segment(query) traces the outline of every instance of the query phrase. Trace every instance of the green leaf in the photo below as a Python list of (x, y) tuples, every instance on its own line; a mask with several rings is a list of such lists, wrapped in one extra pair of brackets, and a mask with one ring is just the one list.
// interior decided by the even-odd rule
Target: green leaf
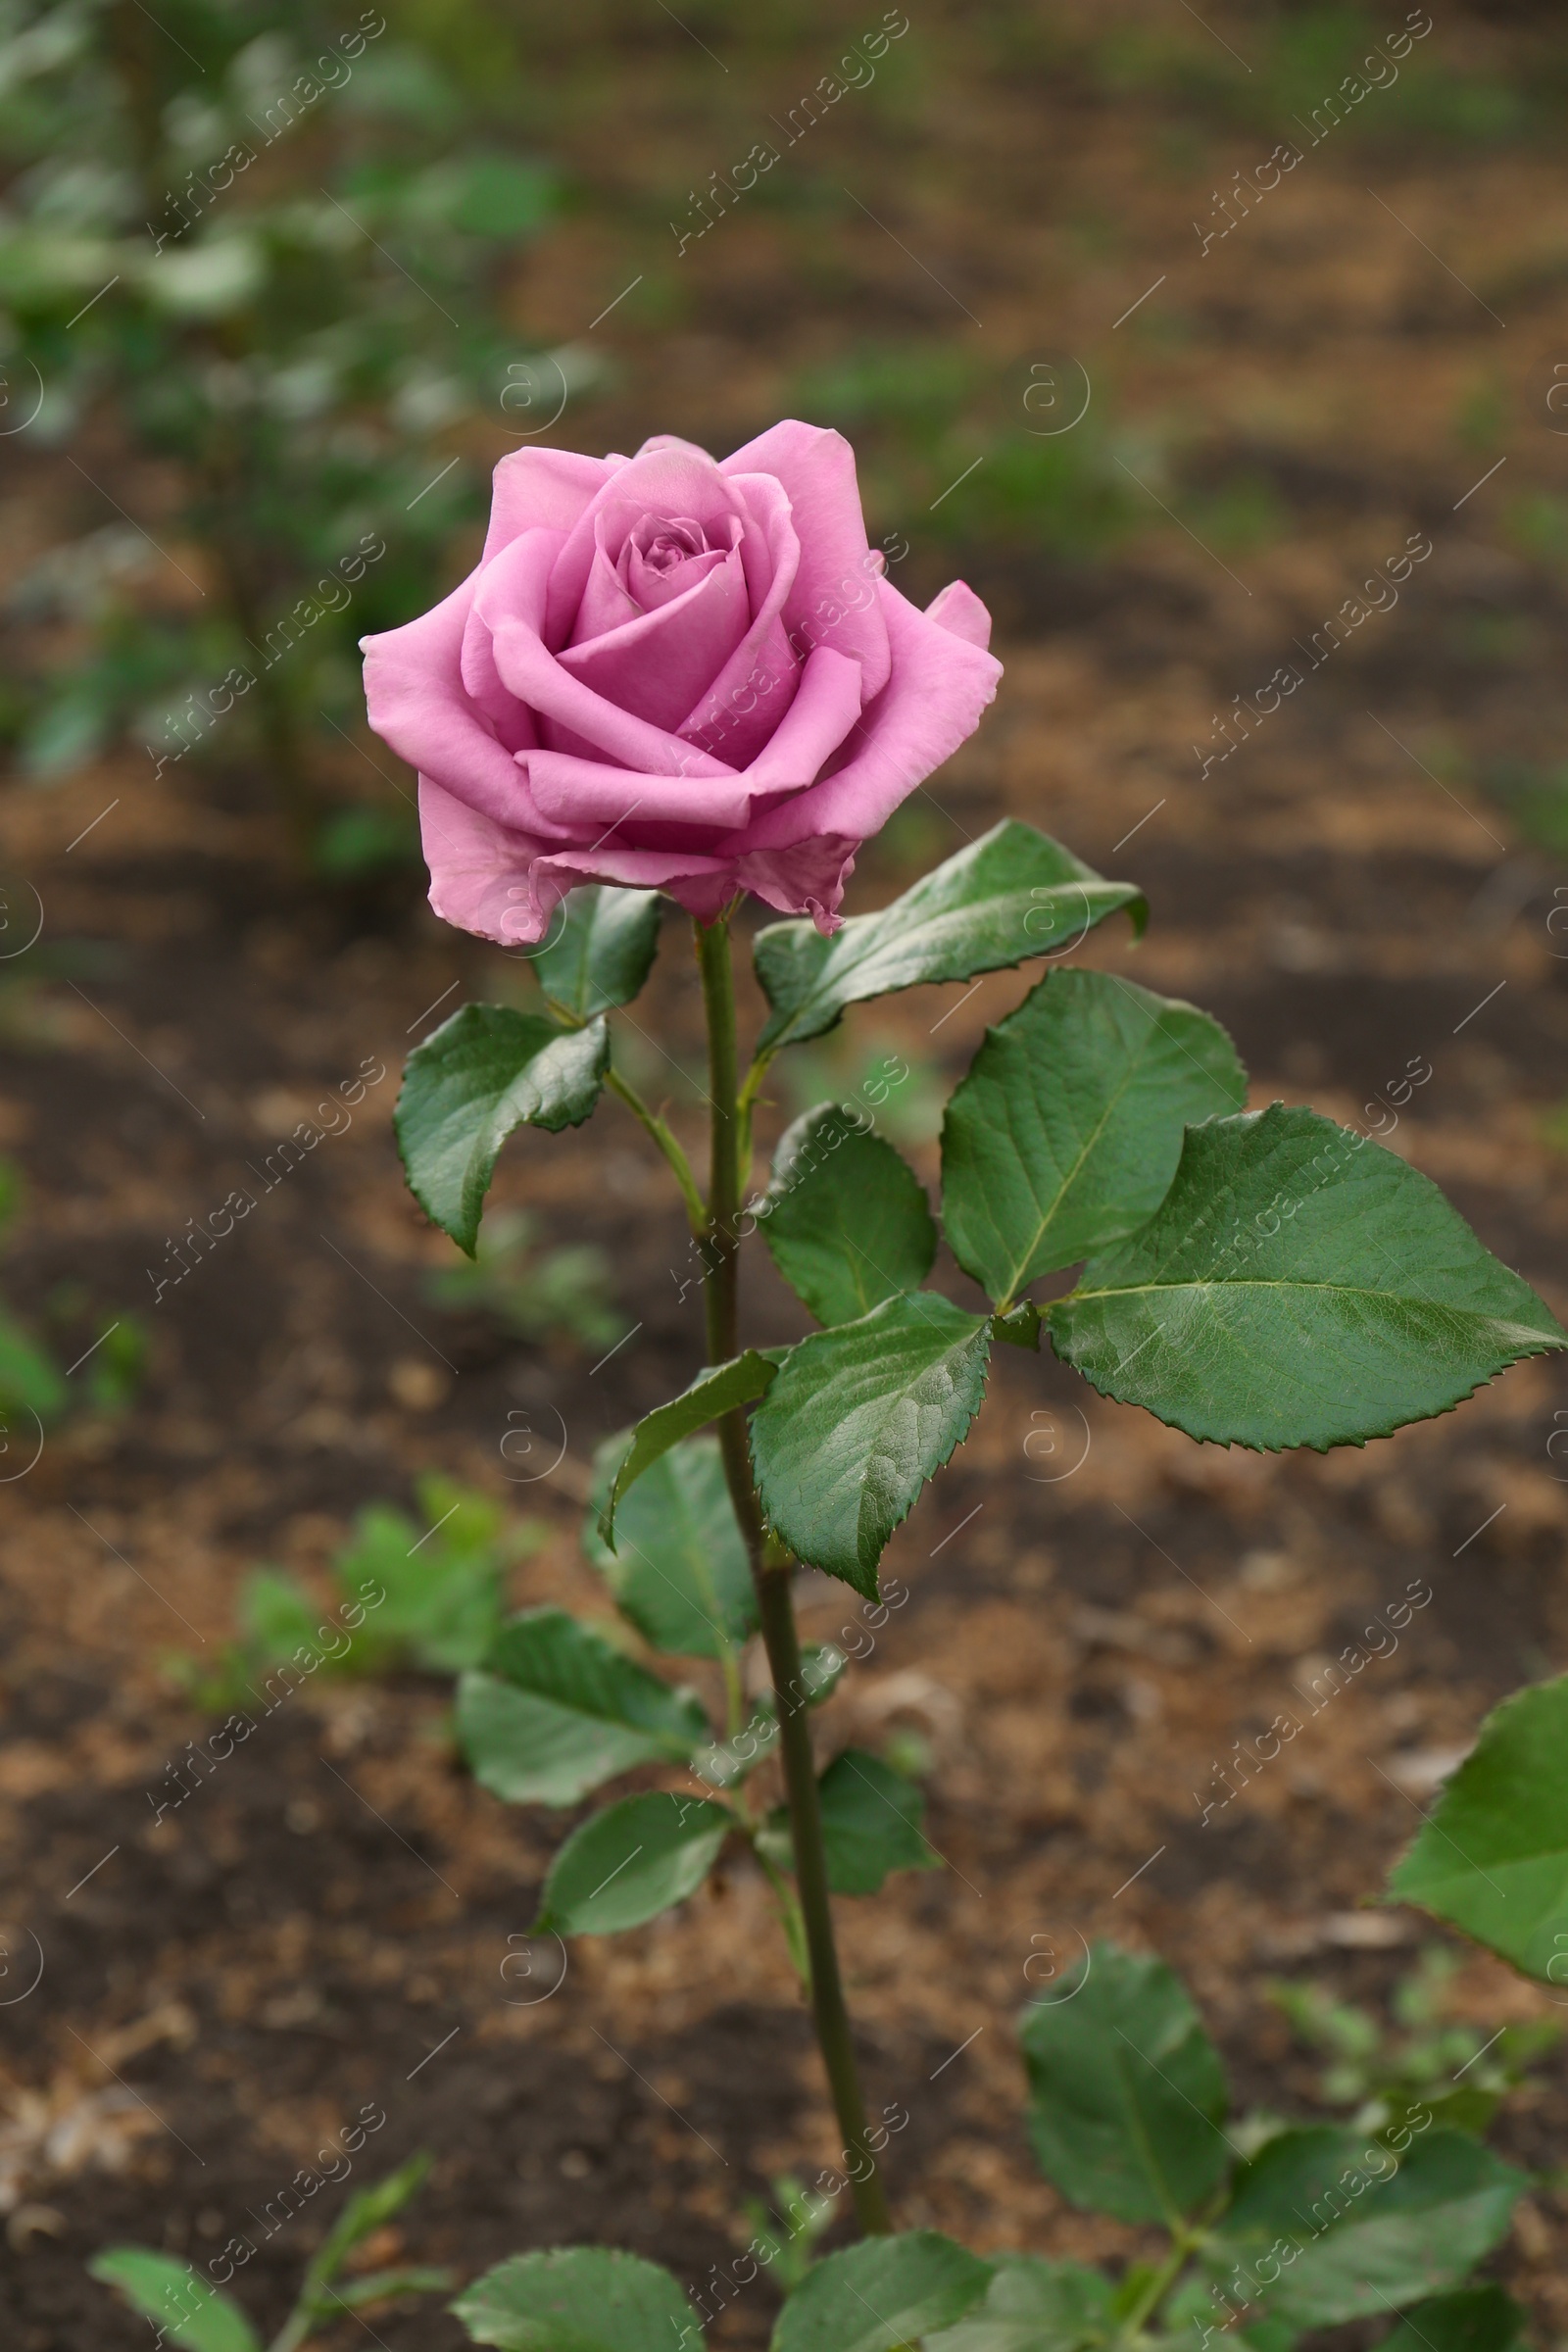
[(989, 1031), (967, 1074), (949, 1101), (943, 1131), (943, 1220), (954, 1255), (999, 1304), (1006, 1304), (1042, 1274), (1070, 1265), (1136, 1231), (1160, 1205), (1181, 1159), (1184, 1125), (1246, 1106), (1246, 1075), (1223, 1029), (1197, 1009), (1105, 973), (1057, 969), (1047, 976), (1017, 1009)]
[(370, 1602), (352, 1645), (355, 1664), (413, 1663), (434, 1673), (456, 1673), (480, 1663), (498, 1630), (503, 1614), (504, 1548), (501, 1540), (501, 1514), (490, 1500), (438, 1476), (418, 1480), (420, 1522), (386, 1504), (369, 1504), (356, 1517), (353, 1539), (333, 1562), (335, 1580), (348, 1599)]
[(889, 1298), (861, 1319), (808, 1338), (792, 1349), (751, 1426), (752, 1451), (765, 1517), (801, 1560), (842, 1578), (873, 1600), (877, 1592), (877, 1562), (890, 1536), (911, 1509), (923, 1484), (945, 1464), (965, 1435), (982, 1401), (989, 1351), (989, 1324), (932, 1292)]
[[(842, 1752), (818, 1778), (828, 1882), (834, 1893), (875, 1894), (893, 1870), (938, 1868), (939, 1864), (921, 1831), (925, 1801), (918, 1785), (872, 1754), (852, 1748)], [(779, 1807), (770, 1816), (757, 1842), (780, 1869), (794, 1871), (794, 1859), (787, 1808)]]
[(1491, 2282), (1426, 2300), (1404, 2314), (1379, 2346), (1377, 2352), (1508, 2352), (1521, 2340), (1528, 2315), (1500, 2286)]
[(1301, 2327), (1326, 2326), (1360, 2316), (1381, 2315), (1412, 2300), (1455, 2285), (1506, 2232), (1514, 2203), (1528, 2180), (1466, 2133), (1435, 2130), (1414, 2140), (1403, 2156), (1349, 2130), (1321, 2127), (1280, 2133), (1237, 2174), (1232, 2203), (1204, 2247), (1205, 2260), (1218, 2271), (1252, 2280), (1261, 2261), (1278, 2267), (1277, 2282), (1264, 2282), (1259, 2296), (1271, 2314)]
[(1205, 2199), (1224, 2176), (1232, 2155), (1222, 2128), (1228, 2107), (1222, 2065), (1182, 1984), (1163, 1962), (1098, 1941), (1092, 1948), (1077, 1991), (1026, 2011), (1020, 2032), (1031, 2090), (1030, 2134), (1037, 2158), (1048, 2179), (1074, 2203), (1126, 2221), (1179, 2223)]
[(1038, 1354), (1042, 1319), (1039, 1309), (1032, 1301), (1024, 1300), (1010, 1309), (1006, 1314), (993, 1317), (992, 1328), (994, 1339)]
[(674, 1444), (734, 1409), (765, 1394), (778, 1370), (772, 1354), (747, 1349), (721, 1366), (706, 1368), (682, 1395), (645, 1416), (634, 1428), (631, 1442), (612, 1481), (598, 1523), (601, 1538), (610, 1550), (615, 1550), (614, 1526), (619, 1501), (636, 1480)]
[(410, 1054), (393, 1120), (410, 1189), (427, 1215), (470, 1256), (474, 1255), (482, 1205), (502, 1144), (519, 1125), (530, 1124), (555, 1132), (583, 1122), (595, 1107), (609, 1061), (609, 1034), (602, 1018), (578, 1030), (564, 1030), (543, 1016), (493, 1004), (466, 1004)]
[(564, 1013), (581, 1021), (632, 1001), (644, 986), (657, 954), (663, 902), (655, 892), (587, 884), (571, 891), (562, 903), (560, 921), (552, 923), (549, 944), (533, 954), (532, 961), (546, 997)]
[(839, 1103), (829, 1102), (810, 1110), (786, 1130), (778, 1149), (761, 1230), (774, 1263), (819, 1322), (830, 1327), (858, 1318), (885, 1299), (918, 1288), (933, 1264), (939, 1240), (923, 1187), (893, 1145), (858, 1125)]
[(1388, 1892), (1396, 1900), (1418, 1904), (1505, 1957), (1525, 1973), (1556, 1986), (1568, 1982), (1568, 1675), (1516, 1692), (1486, 1718), (1476, 1746), (1444, 1788), (1432, 1812), (1391, 1876)]
[(652, 1645), (663, 1651), (713, 1658), (747, 1640), (757, 1624), (756, 1595), (746, 1549), (727, 1487), (718, 1441), (710, 1436), (684, 1440), (656, 1461), (617, 1507), (614, 1551), (599, 1536), (598, 1521), (629, 1441), (624, 1433), (602, 1444), (595, 1455), (592, 1496), (582, 1536), (585, 1552), (607, 1581), (621, 1611)]
[(317, 1651), (317, 1633), (322, 1622), (322, 1612), (303, 1586), (286, 1571), (263, 1567), (251, 1573), (242, 1589), (239, 1611), (242, 1628), (249, 1638), (246, 1647), (253, 1647), (268, 1661), (291, 1656), (301, 1647)]
[(1072, 2262), (1055, 2262), (1033, 2256), (1004, 2255), (993, 2258), (996, 2270), (984, 2302), (956, 2325), (927, 2338), (925, 2352), (1086, 2352), (1110, 2340), (1116, 2330), (1111, 2285), (1102, 2274)]
[(1310, 1110), (1273, 1106), (1189, 1128), (1178, 1172), (1161, 1206), (1139, 1234), (1086, 1264), (1079, 1287), (1046, 1314), (1056, 1354), (1078, 1367), (1102, 1394), (1137, 1404), (1197, 1438), (1265, 1449), (1357, 1444), (1450, 1408), (1516, 1359), (1568, 1346), (1568, 1335), (1519, 1277), (1492, 1257), (1431, 1181), (1384, 1150)]
[(548, 1875), (534, 1933), (553, 1931), (561, 1935), (611, 1934), (636, 1927), (691, 1895), (707, 1877), (735, 1819), (726, 1806), (657, 1791), (624, 1799), (596, 1815), (576, 1830), (558, 1853)]
[(876, 913), (851, 918), (828, 940), (804, 918), (768, 926), (758, 935), (754, 951), (757, 973), (772, 1009), (758, 1045), (766, 1054), (823, 1033), (836, 1023), (847, 1005), (921, 983), (955, 981), (1069, 950), (1090, 927), (1124, 906), (1141, 933), (1148, 905), (1134, 885), (1107, 882), (1064, 848), (1027, 824), (1008, 818), (931, 872), (892, 905)]
[(772, 2352), (891, 2352), (959, 2320), (987, 2293), (993, 2267), (937, 2231), (919, 2231), (866, 2239), (816, 2263), (783, 2308), (772, 2340)]
[(469, 235), (515, 241), (536, 234), (557, 207), (556, 175), (545, 167), (511, 155), (481, 152), (468, 156), (458, 156), (430, 168), (408, 185), (408, 209), (417, 217), (429, 215)]
[(260, 2352), (261, 2340), (240, 2309), (183, 2263), (141, 2247), (109, 2248), (93, 2257), (86, 2266), (93, 2278), (120, 2289), (134, 2308), (162, 2328), (168, 2340), (190, 2348), (190, 2352)]
[(1298, 2340), (1298, 2331), (1283, 2322), (1265, 2317), (1242, 2327), (1238, 2331), (1240, 2340), (1250, 2348), (1250, 2352), (1292, 2352)]
[(349, 2253), (394, 2218), (421, 2188), (434, 2161), (429, 2151), (418, 2151), (389, 2176), (350, 2194), (333, 2228), (309, 2266), (306, 2281), (308, 2290), (330, 2280)]
[(318, 2298), (313, 2302), (313, 2315), (324, 2319), (335, 2318), (341, 2309), (355, 2310), (401, 2296), (448, 2291), (457, 2281), (452, 2271), (431, 2267), (414, 2267), (358, 2274), (352, 2278), (340, 2278), (334, 2286), (322, 2288)]
[(18, 1410), (35, 1415), (40, 1423), (50, 1421), (64, 1410), (69, 1397), (65, 1380), (50, 1355), (26, 1334), (4, 1307), (0, 1305), (0, 1438), (7, 1436), (6, 1417)]
[(704, 1710), (692, 1695), (673, 1690), (587, 1626), (557, 1607), (543, 1607), (517, 1615), (504, 1626), (487, 1656), (485, 1668), (465, 1674), (459, 1686), (457, 1724), (460, 1742), (479, 1783), (505, 1801), (569, 1805), (618, 1772), (651, 1759), (683, 1760), (711, 1736)]
[(684, 2352), (688, 2342), (702, 2343), (692, 2308), (668, 2271), (627, 2253), (585, 2246), (514, 2256), (480, 2277), (452, 2307), (475, 2343), (502, 2347), (504, 2352)]

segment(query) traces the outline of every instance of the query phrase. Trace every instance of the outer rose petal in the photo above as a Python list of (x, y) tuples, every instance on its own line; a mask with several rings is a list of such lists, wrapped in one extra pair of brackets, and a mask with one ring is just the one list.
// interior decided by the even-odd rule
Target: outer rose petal
[(785, 624), (800, 648), (823, 643), (861, 662), (866, 700), (880, 692), (889, 675), (890, 652), (877, 600), (859, 597), (865, 583), (874, 577), (880, 559), (870, 559), (852, 447), (839, 433), (791, 419), (779, 422), (722, 462), (724, 474), (776, 476), (790, 502), (795, 532), (802, 548), (801, 564), (784, 612)]
[(571, 452), (546, 448), (524, 448), (502, 459), (494, 470), (491, 517), (481, 558), (481, 567), (523, 531), (540, 526), (568, 534), (587, 506), (624, 459), (597, 459)]
[(501, 825), (421, 775), (419, 797), (423, 855), (431, 874), (430, 904), (437, 915), (461, 928), (509, 946), (530, 945), (545, 937), (556, 906), (569, 889), (592, 880), (665, 892), (706, 922), (711, 919), (742, 885), (734, 860), (695, 853), (618, 849), (608, 844), (577, 850)]
[(926, 617), (956, 635), (984, 650), (989, 648), (992, 626), (990, 612), (964, 581), (958, 580), (947, 584), (925, 610)]
[(475, 573), (435, 608), (400, 628), (365, 638), (367, 699), (370, 725), (409, 764), (502, 824), (517, 821), (526, 800), (511, 753), (491, 735), (478, 716), (462, 683), (461, 663), (464, 635), (479, 575)]
[(716, 846), (736, 853), (786, 848), (819, 836), (839, 835), (860, 842), (878, 830), (899, 804), (972, 733), (1002, 675), (996, 658), (917, 610), (884, 580), (877, 589), (893, 655), (890, 680), (849, 738), (847, 761), (832, 775), (760, 816), (741, 834)]

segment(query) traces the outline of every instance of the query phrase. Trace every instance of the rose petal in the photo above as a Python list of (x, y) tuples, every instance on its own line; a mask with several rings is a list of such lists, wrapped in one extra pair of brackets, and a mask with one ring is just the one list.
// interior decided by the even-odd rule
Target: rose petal
[[(746, 634), (751, 620), (744, 570), (739, 552), (721, 556), (704, 577), (696, 564), (682, 567), (696, 575), (687, 590), (651, 612), (641, 612), (586, 642), (574, 642), (557, 658), (562, 668), (618, 709), (673, 733)], [(616, 595), (624, 600), (626, 594), (615, 582)]]
[[(643, 513), (689, 516), (710, 528), (711, 544), (724, 544), (723, 517), (742, 512), (741, 504), (710, 455), (691, 444), (672, 442), (641, 452), (607, 475), (595, 497), (578, 514), (558, 561), (542, 634), (552, 651), (560, 651), (571, 639), (597, 549), (603, 543), (612, 559), (617, 556), (625, 534)], [(612, 533), (601, 541), (597, 526), (600, 514), (613, 501), (616, 514)]]
[(889, 676), (890, 653), (883, 616), (876, 599), (862, 594), (878, 567), (868, 549), (852, 447), (838, 432), (784, 419), (722, 462), (726, 476), (776, 477), (790, 502), (794, 529), (802, 550), (800, 566), (782, 616), (800, 656), (823, 641), (861, 663), (867, 700), (879, 692)]
[(537, 526), (569, 533), (581, 514), (624, 460), (603, 460), (552, 448), (520, 449), (500, 460), (494, 471), (491, 515), (480, 564), (485, 564), (524, 531)]
[(572, 635), (574, 641), (600, 635), (639, 616), (642, 609), (600, 545), (595, 552)]
[(761, 752), (745, 772), (746, 781), (758, 789), (803, 788), (812, 783), (861, 714), (862, 675), (859, 663), (824, 646), (813, 650), (804, 667), (794, 701), (778, 722)]
[(989, 648), (992, 626), (990, 612), (965, 582), (956, 579), (943, 588), (925, 610), (925, 616), (958, 637), (984, 650)]
[[(721, 755), (735, 768), (745, 767), (764, 749), (796, 696), (801, 664), (784, 632), (783, 612), (797, 575), (800, 554), (787, 500), (780, 485), (758, 477), (744, 483), (747, 524), (741, 550), (753, 602), (753, 623), (677, 731), (689, 741)], [(756, 587), (765, 581), (760, 603)]]
[(883, 580), (877, 588), (892, 652), (892, 675), (882, 695), (868, 708), (851, 740), (852, 756), (836, 773), (759, 817), (744, 835), (719, 846), (738, 852), (786, 847), (815, 837), (842, 834), (861, 841), (877, 831), (899, 804), (968, 737), (996, 690), (1002, 665), (987, 652), (942, 627)]
[(482, 595), (477, 591), (464, 633), (460, 665), (464, 687), (506, 749), (512, 752), (535, 746), (539, 739), (533, 711), (507, 689), (496, 667), (491, 630), (483, 612), (489, 600), (525, 614), (542, 612), (551, 569), (564, 539), (559, 531), (539, 529), (524, 532), (485, 567)]
[(476, 573), (429, 612), (397, 629), (364, 637), (367, 704), (371, 726), (408, 763), (500, 823), (526, 821), (527, 794), (510, 751), (497, 741), (476, 713), (461, 680), (462, 646), (475, 588)]
[(686, 845), (710, 852), (718, 838), (750, 823), (758, 804), (767, 797), (745, 777), (709, 779), (675, 775), (655, 776), (546, 750), (523, 754), (534, 803), (542, 814), (571, 828), (578, 836), (608, 825), (620, 834), (620, 846), (646, 846), (646, 830), (677, 826), (698, 832), (706, 828), (713, 838)]
[(783, 850), (751, 852), (735, 858), (735, 872), (740, 882), (755, 895), (784, 914), (811, 916), (819, 932), (828, 937), (843, 924), (837, 911), (847, 881), (854, 868), (859, 841), (838, 836), (812, 839)]
[(516, 828), (502, 825), (422, 774), (418, 786), (422, 852), (430, 873), (429, 904), (440, 918), (477, 935), (510, 945), (542, 938), (558, 894), (534, 892), (528, 874), (555, 845)]
[[(538, 635), (523, 621), (498, 615), (491, 623), (496, 666), (505, 689), (576, 740), (590, 758), (599, 755), (638, 772), (720, 776), (736, 772), (728, 764), (598, 695), (546, 650)], [(556, 749), (574, 748), (557, 734)], [(488, 601), (481, 587), (480, 605)]]

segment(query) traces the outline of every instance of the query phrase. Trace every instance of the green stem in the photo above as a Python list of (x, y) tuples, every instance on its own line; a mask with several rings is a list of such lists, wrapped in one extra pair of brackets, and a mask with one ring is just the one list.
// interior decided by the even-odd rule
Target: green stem
[(738, 1108), (740, 1127), (740, 1157), (742, 1188), (750, 1171), (752, 1155), (752, 1128), (755, 1105), (772, 1057), (770, 1054), (759, 1054), (753, 1060), (739, 1094)]
[(303, 2295), (280, 2330), (268, 2347), (268, 2352), (298, 2352), (298, 2347), (304, 2345), (318, 2323), (313, 2303), (308, 2296)]
[(700, 1235), (708, 1225), (708, 1214), (685, 1152), (663, 1119), (650, 1108), (630, 1083), (612, 1065), (608, 1071), (606, 1082), (645, 1128), (671, 1167), (681, 1191), (692, 1231)]
[(1184, 2271), (1198, 2242), (1197, 2237), (1183, 2230), (1174, 2230), (1172, 2252), (1149, 2279), (1134, 2305), (1122, 2316), (1121, 2328), (1125, 2338), (1134, 2339), (1148, 2319), (1154, 2313), (1168, 2291)]
[[(736, 1409), (718, 1424), (726, 1478), (750, 1557), (775, 1696), (800, 1909), (804, 1928), (814, 2027), (836, 2110), (858, 2221), (865, 2234), (889, 2234), (893, 2227), (875, 2151), (871, 2147), (834, 1936), (817, 1783), (791, 1586), (792, 1564), (769, 1544), (751, 1468), (744, 1412)], [(747, 1126), (739, 1098), (734, 987), (727, 918), (694, 928), (709, 1030), (711, 1156), (708, 1216), (702, 1239), (710, 1271), (705, 1285), (709, 1356), (715, 1364), (738, 1353), (738, 1243), (736, 1227), (743, 1186), (742, 1144)]]

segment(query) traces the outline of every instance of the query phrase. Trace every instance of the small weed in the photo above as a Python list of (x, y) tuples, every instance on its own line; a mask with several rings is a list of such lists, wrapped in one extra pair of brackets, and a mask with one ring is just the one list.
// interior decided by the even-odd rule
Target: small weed
[(1490, 2037), (1476, 2027), (1446, 2021), (1458, 1961), (1442, 1946), (1429, 1946), (1390, 1993), (1388, 2022), (1360, 2005), (1340, 2002), (1323, 1984), (1274, 1983), (1269, 1991), (1301, 2041), (1329, 2060), (1318, 2082), (1318, 2096), (1329, 2106), (1354, 2108), (1353, 2128), (1375, 2133), (1396, 2125), (1417, 2108), (1428, 2108), (1439, 2123), (1483, 2135), (1502, 2099), (1525, 2080), (1530, 2067), (1557, 2043), (1562, 2030), (1551, 2020), (1507, 2027)]
[(505, 1610), (505, 1580), (510, 1565), (537, 1549), (547, 1530), (529, 1519), (507, 1528), (500, 1505), (433, 1472), (416, 1482), (423, 1527), (391, 1504), (371, 1504), (359, 1514), (352, 1537), (334, 1557), (331, 1576), (339, 1596), (325, 1612), (303, 1584), (285, 1571), (262, 1566), (248, 1579), (241, 1597), (239, 1639), (224, 1648), (214, 1670), (187, 1656), (171, 1661), (172, 1672), (197, 1706), (214, 1713), (243, 1707), (282, 1670), (335, 1675), (383, 1673), (406, 1668), (445, 1675), (475, 1665), (487, 1649)]

